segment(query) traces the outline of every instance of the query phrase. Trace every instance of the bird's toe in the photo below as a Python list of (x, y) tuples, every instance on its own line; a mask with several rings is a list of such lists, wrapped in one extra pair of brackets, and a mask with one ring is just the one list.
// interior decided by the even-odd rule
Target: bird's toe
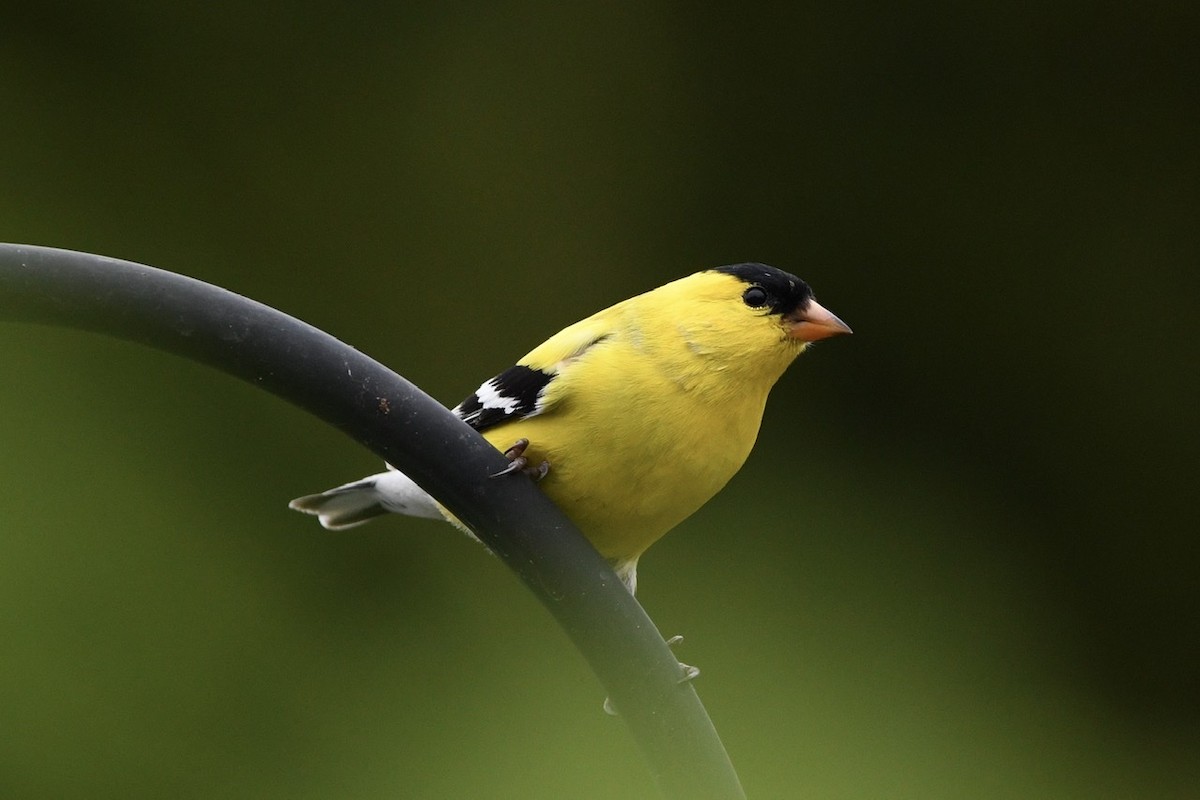
[(504, 452), (505, 457), (509, 459), (509, 465), (503, 469), (491, 474), (489, 477), (495, 478), (519, 472), (529, 475), (536, 482), (540, 482), (548, 473), (550, 469), (550, 463), (545, 460), (535, 466), (531, 465), (528, 459), (524, 454), (531, 443), (525, 438), (520, 438)]

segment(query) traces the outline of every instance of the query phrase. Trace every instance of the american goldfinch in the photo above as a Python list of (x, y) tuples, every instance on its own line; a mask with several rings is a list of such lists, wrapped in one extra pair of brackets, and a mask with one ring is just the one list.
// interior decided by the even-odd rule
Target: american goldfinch
[[(816, 302), (807, 283), (786, 272), (760, 263), (743, 263), (698, 272), (612, 306), (562, 330), (469, 396), (452, 411), (513, 461), (513, 468), (537, 473), (541, 487), (610, 562), (631, 593), (636, 590), (637, 560), (649, 546), (707, 502), (740, 469), (756, 440), (768, 393), (790, 363), (813, 341), (851, 332), (847, 325)], [(388, 466), (388, 471), (290, 502), (290, 508), (316, 515), (327, 529), (351, 528), (387, 512), (456, 521), (406, 475)]]

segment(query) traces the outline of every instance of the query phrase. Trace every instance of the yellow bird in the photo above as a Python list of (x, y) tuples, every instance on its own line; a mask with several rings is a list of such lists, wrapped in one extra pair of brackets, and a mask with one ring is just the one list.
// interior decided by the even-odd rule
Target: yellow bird
[[(813, 341), (851, 332), (848, 326), (816, 302), (807, 283), (786, 272), (763, 264), (745, 263), (702, 271), (616, 304), (560, 331), (504, 372), (487, 381), (452, 411), (513, 460), (511, 471), (522, 469), (540, 478), (540, 486), (610, 562), (629, 590), (635, 592), (637, 560), (648, 547), (707, 502), (742, 466), (756, 440), (769, 391), (791, 362)], [(409, 478), (389, 465), (385, 472), (289, 503), (291, 508), (318, 516), (326, 529), (346, 529), (388, 512), (457, 521)]]

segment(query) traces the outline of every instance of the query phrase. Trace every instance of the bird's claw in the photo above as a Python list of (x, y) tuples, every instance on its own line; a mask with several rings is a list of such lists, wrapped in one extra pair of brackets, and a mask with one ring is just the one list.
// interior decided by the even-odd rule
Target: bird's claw
[(531, 466), (524, 454), (530, 443), (528, 439), (520, 438), (513, 445), (504, 452), (505, 457), (509, 459), (509, 465), (500, 471), (490, 474), (489, 477), (496, 478), (518, 472), (522, 472), (530, 476), (535, 482), (539, 482), (549, 473), (550, 465), (548, 461), (543, 461), (535, 466)]
[(511, 461), (521, 457), (529, 446), (530, 442), (527, 438), (520, 438), (513, 443), (504, 453), (505, 457)]
[[(700, 672), (699, 668), (680, 662), (679, 666), (683, 675), (676, 682), (680, 685), (690, 682), (699, 676)], [(603, 703), (603, 709), (604, 713), (610, 716), (620, 716), (610, 697), (606, 697)]]
[[(700, 674), (700, 668), (680, 662), (677, 662), (681, 672), (681, 676), (676, 683), (681, 684), (687, 683), (697, 678)], [(604, 713), (610, 716), (620, 716), (610, 697), (606, 697), (603, 704)], [(673, 647), (682, 642), (684, 638), (682, 635), (674, 635), (666, 640), (667, 647)]]
[(516, 456), (510, 460), (509, 465), (502, 469), (488, 476), (492, 478), (497, 478), (520, 471), (525, 470), (528, 466), (528, 460), (522, 456)]
[[(700, 668), (680, 662), (678, 662), (682, 675), (678, 682), (681, 684), (692, 681), (700, 675)], [(681, 635), (675, 635), (666, 640), (667, 647), (673, 647), (683, 641), (684, 637)]]

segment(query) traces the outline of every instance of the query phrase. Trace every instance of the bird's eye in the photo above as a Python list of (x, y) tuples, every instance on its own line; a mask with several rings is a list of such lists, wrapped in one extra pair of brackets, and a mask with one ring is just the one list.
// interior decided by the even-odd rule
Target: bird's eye
[(768, 295), (766, 291), (760, 287), (752, 286), (743, 293), (743, 300), (748, 307), (755, 308), (759, 308), (766, 304), (768, 300)]

